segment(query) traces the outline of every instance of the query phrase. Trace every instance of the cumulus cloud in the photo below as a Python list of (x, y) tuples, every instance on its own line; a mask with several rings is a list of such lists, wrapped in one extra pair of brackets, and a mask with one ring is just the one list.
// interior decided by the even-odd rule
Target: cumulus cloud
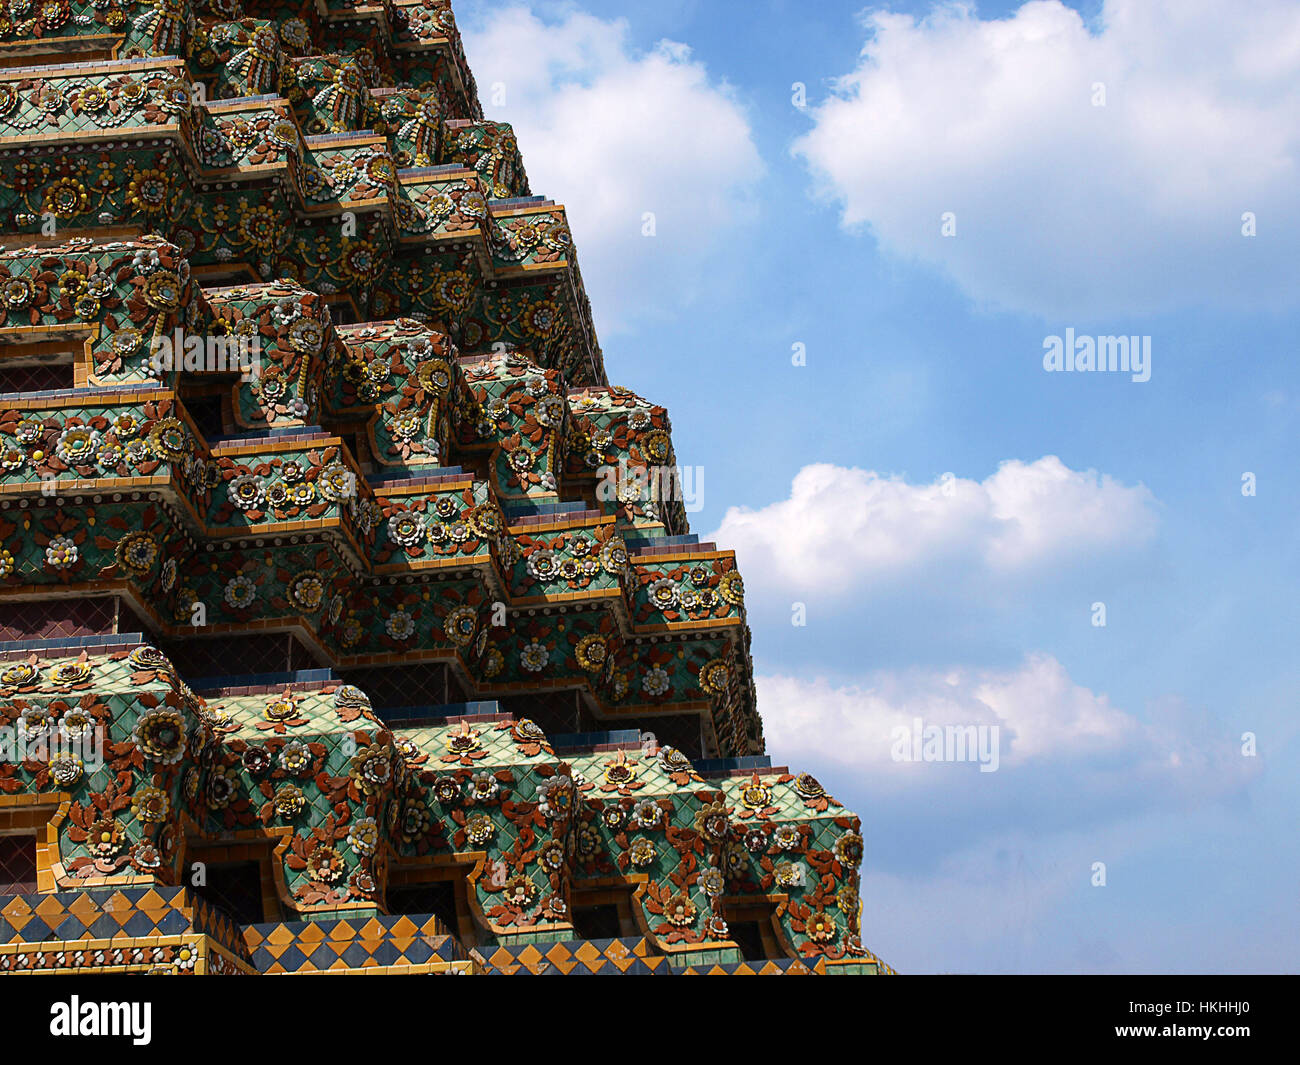
[(806, 465), (794, 478), (789, 498), (759, 509), (731, 507), (709, 540), (733, 546), (749, 584), (831, 596), (845, 595), (942, 569), (991, 580), (1033, 575), (1046, 569), (1141, 546), (1154, 536), (1158, 523), (1156, 499), (1144, 485), (1128, 486), (1095, 471), (1073, 471), (1054, 455), (1029, 463), (1010, 459), (982, 482), (945, 475), (928, 484), (911, 484), (901, 477), (829, 464)]
[(758, 682), (768, 744), (784, 758), (802, 756), (862, 768), (898, 770), (908, 765), (893, 758), (895, 729), (912, 730), (915, 719), (940, 727), (998, 726), (1002, 745), (999, 767), (1022, 765), (1030, 760), (1116, 750), (1142, 740), (1142, 730), (1132, 717), (1113, 706), (1107, 696), (1073, 683), (1060, 662), (1050, 655), (1033, 655), (1013, 671), (881, 671), (866, 685), (836, 686), (823, 679), (807, 680), (781, 675), (762, 677)]
[[(872, 911), (865, 942), (900, 964), (924, 957), (951, 962), (964, 956), (964, 945), (942, 936), (914, 952), (880, 931), (899, 915), (898, 894), (937, 900), (937, 910), (1026, 923), (1039, 905), (1057, 908), (1066, 885), (1084, 886), (1098, 857), (1119, 866), (1134, 852), (1195, 830), (1188, 825), (1220, 824), (1225, 811), (1248, 809), (1249, 793), (1264, 771), (1259, 758), (1242, 758), (1238, 734), (1178, 697), (1164, 697), (1135, 714), (1073, 678), (1055, 656), (1035, 652), (1014, 667), (873, 671), (851, 685), (770, 673), (756, 678), (768, 749), (775, 764), (813, 773), (832, 785), (836, 797), (861, 817), (867, 846), (862, 893)], [(999, 754), (996, 771), (980, 772), (977, 761), (898, 761), (899, 737), (915, 732), (919, 718), (921, 731), (983, 727), (990, 740), (996, 725)], [(1013, 912), (995, 900), (1011, 889), (1019, 892)], [(1037, 855), (1038, 874), (1025, 881), (1025, 855)], [(1044, 941), (1045, 955), (1061, 965), (1060, 947)], [(982, 941), (981, 920), (964, 926)], [(1039, 929), (1049, 940), (1060, 930)]]
[[(1240, 785), (1249, 775), (1232, 736), (1178, 699), (1163, 698), (1142, 718), (1114, 705), (1108, 696), (1076, 683), (1055, 656), (1036, 652), (1012, 669), (880, 670), (854, 685), (776, 674), (756, 678), (768, 749), (782, 765), (830, 767), (856, 791), (878, 798), (899, 798), (899, 787), (948, 794), (961, 803), (1021, 801), (1045, 808), (1063, 800), (1070, 816), (1079, 814), (1079, 804), (1095, 803), (1094, 812), (1112, 807), (1115, 802), (1159, 803), (1163, 798), (1220, 793)], [(944, 734), (971, 726), (984, 729), (992, 760), (969, 746), (960, 767), (950, 757), (927, 760), (909, 738), (933, 727)], [(1013, 777), (1024, 783), (1011, 795), (1003, 788), (981, 788), (980, 779)], [(1035, 814), (1017, 809), (1012, 822), (1023, 826)], [(992, 769), (987, 774), (962, 772), (982, 761)]]
[[(829, 98), (809, 110), (813, 128), (793, 145), (823, 192), (842, 204), (844, 225), (868, 229), (888, 252), (939, 267), (981, 303), (1042, 314), (1098, 317), (1210, 304), (1252, 308), (1295, 301), (1300, 263), (1292, 253), (1300, 227), (1300, 202), (1293, 193), (1300, 175), (1300, 143), (1293, 120), (1300, 111), (1300, 8), (1289, 0), (1259, 0), (1246, 10), (1234, 0), (1106, 0), (1094, 33), (1074, 10), (1054, 0), (1034, 0), (1004, 19), (982, 20), (968, 3), (939, 4), (924, 18), (878, 11), (863, 16), (868, 37), (857, 68), (834, 82)], [(941, 235), (941, 215), (955, 214), (956, 236)], [(1242, 236), (1244, 213), (1255, 215), (1258, 237)]]
[[(608, 21), (571, 9), (556, 21), (544, 21), (527, 6), (514, 6), (462, 21), (466, 50), (474, 68), (487, 116), (514, 124), (533, 191), (563, 203), (568, 210), (583, 273), (601, 327), (614, 332), (646, 314), (691, 301), (711, 253), (718, 250), (726, 233), (752, 215), (752, 193), (763, 169), (744, 110), (728, 84), (713, 77), (685, 44), (664, 40), (646, 52), (632, 47), (625, 19)], [(655, 236), (643, 236), (645, 213), (653, 213)]]

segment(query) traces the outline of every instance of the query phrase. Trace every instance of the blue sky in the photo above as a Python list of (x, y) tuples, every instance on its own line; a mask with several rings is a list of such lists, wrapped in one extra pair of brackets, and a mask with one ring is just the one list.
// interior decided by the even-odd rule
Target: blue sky
[[(461, 3), (456, 8), (488, 116), (515, 122), (534, 189), (567, 204), (611, 379), (669, 408), (679, 462), (703, 467), (705, 494), (692, 528), (737, 549), (746, 581), (760, 702), (774, 759), (816, 773), (865, 821), (864, 942), (902, 971), (1093, 972), (1295, 971), (1300, 942), (1300, 731), (1297, 714), (1297, 342), (1300, 331), (1300, 9), (1282, 0), (1259, 0), (1246, 21), (1229, 0), (964, 5), (759, 2)], [(890, 729), (917, 716), (928, 723), (999, 725), (1003, 752), (997, 773), (958, 763), (899, 763), (890, 758)], [(1151, 378), (1044, 371), (1044, 338), (1074, 333), (1151, 337)], [(1106, 863), (1106, 887), (1092, 886), (1094, 862)], [(792, 603), (805, 604), (807, 625), (791, 625)], [(1093, 603), (1106, 604), (1106, 627), (1092, 625)], [(955, 215), (955, 236), (940, 235), (944, 212)]]

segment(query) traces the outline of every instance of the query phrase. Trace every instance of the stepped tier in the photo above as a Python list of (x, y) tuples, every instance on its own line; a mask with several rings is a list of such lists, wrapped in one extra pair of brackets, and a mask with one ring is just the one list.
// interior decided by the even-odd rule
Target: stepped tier
[[(124, 636), (85, 646), (77, 657), (15, 656), (0, 672), (0, 736), (9, 746), (0, 765), (0, 828), (12, 829), (25, 817), (42, 827), (31, 877), (35, 891), (55, 892), (59, 911), (80, 917), (78, 928), (51, 920), (37, 893), (18, 894), (0, 907), (12, 937), (29, 949), (111, 950), (112, 921), (87, 920), (75, 892), (186, 884), (196, 867), (223, 889), (217, 909), (251, 916), (255, 942), (290, 942), (268, 933), (261, 916), (348, 920), (354, 929), (386, 913), (436, 913), (485, 965), (495, 950), (581, 939), (589, 915), (609, 919), (609, 936), (641, 936), (646, 950), (678, 967), (741, 961), (726, 916), (753, 922), (768, 942), (768, 954), (872, 972), (879, 963), (857, 945), (859, 823), (814, 781), (757, 760), (757, 768), (693, 761), (674, 748), (645, 741), (637, 732), (549, 737), (534, 721), (503, 713), (496, 703), (402, 709), (383, 720), (362, 690), (316, 670), (284, 677), (195, 679), (192, 689), (158, 649)], [(152, 960), (159, 966), (187, 967), (201, 943), (183, 937)], [(223, 965), (253, 964), (228, 926), (217, 921)], [(256, 873), (242, 902), (221, 872), (236, 861)], [(214, 936), (192, 913), (195, 900), (173, 897), (172, 909), (190, 913), (193, 935)], [(23, 946), (0, 947), (0, 967), (12, 967)]]
[[(6, 252), (8, 308), (9, 373), (49, 372), (50, 351), (62, 348), (78, 388), (0, 396), (0, 613), (65, 597), (117, 595), (163, 644), (291, 632), (316, 665), (397, 669), (442, 662), (462, 696), (580, 688), (587, 703), (583, 723), (668, 720), (678, 737), (691, 717), (696, 735), (684, 743), (697, 754), (743, 755), (763, 750), (754, 704), (741, 583), (732, 554), (688, 541), (681, 499), (653, 499), (651, 470), (675, 464), (667, 413), (623, 389), (586, 387), (571, 395), (561, 371), (542, 368), (519, 353), (458, 359), (448, 337), (410, 319), (334, 329), (319, 297), (289, 282), (202, 291), (172, 245), (144, 240)], [(255, 337), (260, 343), (259, 374), (166, 372), (149, 380), (151, 340), (196, 326), (203, 337)], [(67, 339), (36, 341), (43, 353), (24, 356), (28, 334)]]

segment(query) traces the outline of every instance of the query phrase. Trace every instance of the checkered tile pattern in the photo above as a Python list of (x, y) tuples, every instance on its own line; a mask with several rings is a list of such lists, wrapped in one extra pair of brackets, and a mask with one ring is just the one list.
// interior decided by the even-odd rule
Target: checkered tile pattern
[(645, 939), (615, 939), (585, 940), (491, 947), (482, 949), (490, 973), (508, 975), (657, 975), (670, 973), (667, 957), (657, 953)]
[(744, 962), (689, 966), (677, 971), (682, 975), (809, 975), (825, 973), (825, 959), (819, 959), (813, 967), (801, 960), (787, 958)]
[(401, 915), (327, 921), (266, 923), (246, 926), (243, 933), (252, 962), (258, 971), (266, 974), (389, 969), (407, 966), (427, 967), (432, 963), (469, 962), (471, 957), (434, 915), (405, 916)]
[(24, 943), (33, 944), (95, 940), (137, 939), (155, 936), (174, 936), (193, 931), (205, 934), (242, 959), (248, 956), (237, 925), (222, 913), (181, 887), (153, 887), (40, 894), (19, 894), (0, 897), (0, 943)]

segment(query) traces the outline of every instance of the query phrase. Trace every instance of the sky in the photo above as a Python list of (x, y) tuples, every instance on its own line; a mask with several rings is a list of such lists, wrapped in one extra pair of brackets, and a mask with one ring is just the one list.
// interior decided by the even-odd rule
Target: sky
[[(736, 551), (745, 582), (760, 708), (773, 763), (813, 773), (864, 822), (864, 943), (901, 972), (1086, 973), (1296, 972), (1300, 955), (1300, 783), (1297, 432), (1300, 427), (1300, 7), (1291, 0), (1129, 0), (866, 5), (835, 0), (460, 1), (455, 8), (488, 117), (514, 123), (534, 191), (566, 204), (610, 379), (669, 409), (678, 462), (698, 469), (704, 490), (692, 531)], [(974, 726), (999, 757), (926, 759), (900, 735)], [(1126, 371), (1063, 369), (1100, 337), (1125, 337), (1149, 355)]]

